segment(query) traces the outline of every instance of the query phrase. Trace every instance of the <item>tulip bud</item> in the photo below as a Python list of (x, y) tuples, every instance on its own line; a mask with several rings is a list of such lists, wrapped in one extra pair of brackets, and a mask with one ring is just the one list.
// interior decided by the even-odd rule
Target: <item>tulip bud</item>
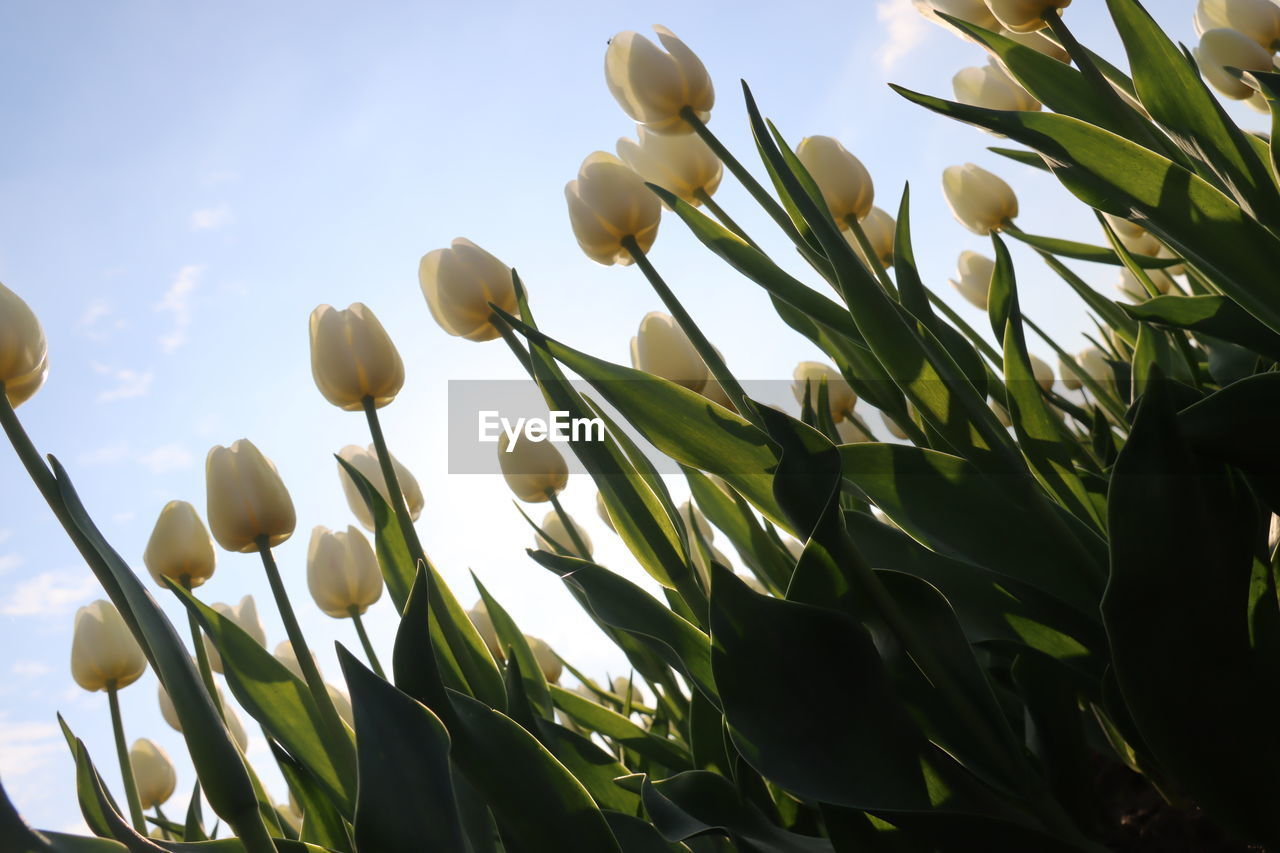
[[(1125, 297), (1136, 303), (1145, 301), (1151, 297), (1146, 288), (1128, 268), (1122, 268), (1119, 275), (1120, 277), (1116, 287)], [(1174, 289), (1174, 283), (1167, 273), (1158, 269), (1150, 269), (1145, 271), (1151, 282), (1160, 294), (1165, 294)]]
[(833, 421), (839, 423), (850, 415), (857, 401), (856, 394), (840, 372), (829, 365), (818, 362), (800, 362), (793, 372), (792, 391), (798, 402), (803, 405), (807, 393), (811, 405), (816, 409), (818, 403), (821, 383), (825, 380), (829, 410)]
[[(593, 547), (590, 537), (578, 522), (573, 522), (575, 530), (585, 546), (585, 553), (579, 553), (572, 536), (557, 512), (553, 510), (544, 517), (541, 526), (542, 530), (554, 541), (571, 555), (580, 557), (587, 560), (592, 559)], [(540, 534), (535, 534), (535, 548), (555, 553), (556, 548)]]
[[(390, 505), (389, 493), (375, 446), (370, 444), (367, 449), (354, 445), (347, 445), (338, 452), (339, 457), (353, 467), (371, 483), (383, 499)], [(391, 462), (411, 519), (417, 521), (424, 507), (425, 499), (417, 480), (408, 469), (391, 453)], [(339, 478), (350, 509), (360, 523), (371, 532), (376, 532), (375, 520), (367, 504), (352, 478), (342, 466), (338, 465)]]
[(714, 89), (706, 69), (696, 55), (666, 27), (654, 26), (665, 52), (642, 35), (629, 31), (619, 33), (610, 40), (605, 59), (605, 74), (608, 88), (623, 110), (636, 122), (659, 134), (676, 135), (691, 133), (692, 128), (679, 113), (687, 107), (703, 122), (707, 121), (714, 103)]
[(136, 681), (147, 669), (147, 658), (118, 610), (109, 601), (98, 600), (78, 609), (75, 618), (71, 654), (71, 667), (73, 679), (88, 692), (122, 688)]
[(1199, 45), (1193, 52), (1202, 74), (1215, 89), (1227, 98), (1238, 100), (1248, 99), (1255, 93), (1254, 89), (1226, 69), (1228, 67), (1251, 71), (1274, 71), (1271, 52), (1247, 36), (1233, 29), (1218, 28), (1205, 31), (1201, 36)]
[(988, 8), (1005, 28), (1015, 32), (1035, 32), (1047, 26), (1045, 19), (1048, 14), (1061, 14), (1057, 11), (1070, 5), (1071, 0), (986, 0)]
[(972, 305), (982, 311), (987, 311), (990, 286), (995, 266), (994, 261), (980, 254), (966, 250), (959, 256), (957, 270), (958, 280), (950, 280), (951, 285)]
[(998, 176), (971, 163), (949, 167), (944, 171), (943, 180), (944, 193), (955, 218), (968, 229), (979, 235), (986, 235), (998, 229), (1018, 215), (1018, 202), (1012, 188)]
[(638, 130), (638, 142), (627, 138), (620, 139), (617, 144), (617, 152), (620, 159), (646, 182), (662, 187), (692, 205), (702, 205), (701, 193), (711, 196), (719, 186), (723, 171), (722, 163), (701, 138), (693, 134), (680, 136), (660, 135), (640, 126)]
[(1194, 17), (1195, 30), (1198, 36), (1215, 29), (1230, 29), (1238, 31), (1266, 49), (1274, 50), (1280, 40), (1280, 7), (1270, 0), (1199, 0)]
[(157, 584), (163, 585), (161, 577), (167, 577), (188, 588), (200, 586), (214, 573), (216, 558), (212, 539), (193, 506), (189, 502), (175, 500), (166, 504), (161, 511), (143, 554), (144, 563)]
[(1114, 370), (1104, 352), (1096, 347), (1090, 347), (1078, 353), (1077, 362), (1088, 376), (1100, 383), (1113, 382), (1115, 377)]
[(364, 535), (352, 525), (344, 532), (333, 532), (321, 525), (313, 529), (307, 553), (307, 582), (313, 599), (322, 611), (333, 618), (346, 618), (363, 613), (382, 596), (383, 578), (373, 549)]
[(714, 538), (714, 530), (705, 516), (692, 502), (687, 500), (678, 507), (678, 513), (690, 537), (691, 549), (694, 545), (693, 534), (695, 527), (702, 541), (710, 544)]
[(1103, 217), (1111, 228), (1115, 231), (1120, 238), (1125, 239), (1137, 240), (1148, 234), (1147, 230), (1142, 226), (1127, 219), (1109, 214), (1104, 213)]
[[(875, 252), (877, 261), (886, 268), (892, 267), (894, 260), (894, 245), (896, 226), (895, 219), (879, 207), (873, 206), (860, 225), (868, 241)], [(852, 230), (845, 230), (845, 236), (847, 241), (859, 257), (866, 261), (862, 248)]]
[[(252, 637), (262, 646), (266, 646), (266, 635), (252, 595), (246, 595), (234, 606), (219, 602), (211, 604), (212, 609), (233, 622)], [(211, 668), (218, 673), (224, 673), (222, 661), (219, 652), (209, 637), (205, 635), (203, 640)]]
[(657, 196), (649, 190), (639, 176), (616, 157), (605, 152), (597, 151), (588, 156), (582, 163), (577, 179), (566, 184), (565, 191), (571, 225), (580, 247), (589, 258), (601, 264), (631, 264), (633, 260), (630, 250), (623, 243), (633, 238), (641, 252), (648, 251), (656, 238), (661, 209)]
[(402, 388), (404, 380), (404, 366), (396, 347), (375, 315), (362, 303), (356, 302), (343, 311), (326, 304), (319, 305), (310, 316), (309, 332), (313, 378), (322, 395), (331, 403), (346, 411), (360, 411), (363, 407), (363, 400), (368, 396), (379, 409), (391, 402)]
[(43, 330), (36, 316), (25, 302), (12, 291), (0, 283), (0, 381), (10, 405), (15, 408), (31, 397), (42, 385), (48, 373), (47, 345)]
[(1083, 386), (1083, 382), (1071, 368), (1066, 359), (1059, 355), (1058, 366), (1058, 373), (1064, 386), (1069, 390), (1074, 391), (1080, 390)]
[(993, 399), (989, 401), (989, 408), (1003, 427), (1008, 428), (1012, 426), (1013, 422), (1007, 409), (1003, 404)]
[(491, 654), (496, 661), (501, 661), (505, 659), (504, 651), (501, 644), (484, 600), (480, 598), (474, 605), (467, 615)]
[(285, 541), (292, 535), (296, 522), (295, 510), (290, 496), (274, 465), (248, 439), (239, 439), (228, 448), (217, 445), (210, 450), (206, 462), (207, 515), (213, 536), (225, 550), (250, 553), (258, 549), (260, 538), (271, 548)]
[(551, 495), (560, 493), (568, 483), (568, 468), (564, 458), (550, 441), (533, 441), (521, 436), (508, 452), (509, 441), (505, 433), (498, 440), (498, 455), (500, 467), (508, 486), (520, 500), (531, 503), (547, 502)]
[[(1164, 267), (1163, 271), (1166, 275), (1171, 277), (1183, 275), (1187, 272), (1185, 263), (1179, 263)], [(1163, 259), (1174, 259), (1179, 257), (1174, 252), (1162, 244), (1156, 253), (1156, 257)]]
[(846, 419), (836, 423), (836, 430), (842, 444), (848, 444), (870, 442), (875, 441), (874, 437), (867, 432), (854, 419)]
[(722, 384), (712, 376), (708, 369), (706, 383), (699, 392), (707, 400), (731, 411), (736, 411), (736, 407), (729, 397)]
[(942, 22), (937, 13), (940, 12), (991, 31), (999, 31), (1000, 24), (982, 0), (913, 0), (914, 5), (921, 14), (937, 22)]
[[(218, 701), (223, 713), (226, 726), (238, 748), (243, 752), (248, 749), (248, 736), (240, 720), (233, 707), (228, 704), (220, 686), (217, 690)], [(181, 721), (169, 696), (161, 683), (158, 687), (158, 702), (163, 719), (177, 732), (182, 733), (183, 729)]]
[(1041, 31), (1020, 33), (1007, 30), (1003, 30), (1000, 35), (1049, 57), (1064, 63), (1070, 63), (1070, 54), (1056, 42), (1048, 38)]
[(1047, 363), (1037, 356), (1029, 353), (1029, 360), (1034, 378), (1037, 383), (1044, 391), (1048, 391), (1052, 389), (1055, 379), (1052, 367)]
[(151, 740), (140, 738), (135, 741), (129, 751), (129, 758), (141, 807), (144, 810), (160, 806), (172, 796), (176, 786), (176, 771), (166, 752)]
[(886, 413), (881, 412), (881, 417), (884, 424), (892, 436), (900, 440), (908, 440), (908, 434), (899, 426), (897, 422)]
[(985, 66), (962, 68), (953, 78), (953, 87), (957, 101), (969, 105), (996, 110), (1019, 111), (1039, 111), (1042, 105), (1001, 67), (992, 61)]
[(354, 730), (355, 724), (353, 710), (349, 697), (341, 690), (333, 685), (326, 683), (325, 686), (329, 697), (337, 713), (346, 725)]
[(870, 211), (874, 197), (873, 180), (864, 165), (836, 139), (826, 136), (810, 136), (802, 139), (796, 149), (796, 155), (817, 185), (836, 223), (843, 227), (850, 216), (862, 221)]
[[(273, 651), (273, 656), (297, 678), (305, 683), (306, 679), (295, 651), (291, 642), (286, 640), (279, 643)], [(318, 672), (319, 668), (314, 652), (311, 652), (312, 660), (316, 665)]]
[(555, 653), (545, 641), (525, 634), (525, 639), (542, 671), (545, 680), (549, 683), (557, 683), (563, 671), (563, 664)]
[(492, 323), (493, 312), (490, 302), (512, 315), (519, 313), (512, 269), (490, 253), (465, 238), (455, 238), (449, 248), (432, 250), (421, 258), (419, 270), (420, 286), (432, 316), (447, 333), (474, 341), (488, 341), (499, 337), (501, 333)]
[(634, 368), (675, 383), (694, 391), (700, 391), (706, 384), (708, 377), (708, 369), (693, 344), (673, 318), (661, 312), (654, 311), (645, 315), (640, 324), (637, 336), (631, 338), (631, 361)]

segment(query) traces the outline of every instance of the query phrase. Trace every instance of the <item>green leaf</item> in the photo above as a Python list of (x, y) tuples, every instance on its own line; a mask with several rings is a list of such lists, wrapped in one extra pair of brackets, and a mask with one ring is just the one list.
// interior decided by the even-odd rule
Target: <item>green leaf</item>
[(276, 742), (270, 740), (269, 745), (280, 770), (298, 806), (303, 813), (299, 840), (344, 853), (352, 853), (352, 844), (345, 821), (323, 789), (305, 767), (282, 749)]
[(123, 845), (111, 839), (81, 837), (64, 833), (40, 830), (45, 846), (39, 846), (4, 848), (13, 850), (17, 853), (75, 853), (123, 853), (128, 849)]
[(551, 686), (551, 695), (557, 707), (582, 727), (599, 734), (635, 753), (673, 771), (691, 769), (690, 758), (686, 747), (652, 733), (634, 722), (627, 717), (575, 693), (556, 686)]
[(689, 853), (689, 848), (683, 844), (667, 842), (649, 822), (631, 815), (605, 809), (603, 814), (624, 853)]
[[(1005, 232), (1010, 236), (1033, 247), (1057, 256), (1117, 266), (1122, 266), (1123, 262), (1114, 250), (1108, 248), (1067, 240), (1028, 234), (1016, 229), (1009, 229)], [(1182, 263), (1181, 258), (1164, 258), (1145, 255), (1132, 255), (1134, 262), (1144, 268), (1164, 268)]]
[(615, 757), (592, 740), (553, 721), (539, 718), (533, 721), (534, 732), (538, 738), (588, 792), (599, 809), (635, 813), (639, 807), (639, 795), (615, 784), (614, 780), (632, 772)]
[(359, 784), (354, 823), (355, 842), (359, 850), (465, 849), (453, 792), (449, 761), (450, 737), (440, 719), (424, 706), (371, 672), (339, 644), (338, 656), (351, 696), (356, 732)]
[(184, 841), (198, 841), (207, 840), (208, 836), (204, 829), (200, 783), (197, 781), (189, 801), (185, 820), (182, 829), (182, 837)]
[(1044, 171), (1050, 171), (1041, 155), (1033, 151), (1000, 147), (988, 147), (988, 150), (1020, 164)]
[(472, 577), (483, 601), (501, 647), (512, 654), (518, 662), (524, 691), (534, 710), (543, 717), (550, 718), (552, 714), (552, 704), (547, 683), (540, 665), (529, 646), (524, 634), (507, 612), (490, 594), (473, 571)]
[(795, 561), (768, 533), (752, 511), (749, 503), (734, 491), (730, 494), (711, 481), (709, 477), (691, 468), (685, 467), (684, 472), (694, 500), (713, 527), (721, 531), (730, 539), (746, 566), (762, 580), (780, 589), (786, 589)]
[(1159, 325), (1204, 333), (1249, 349), (1271, 360), (1280, 360), (1280, 335), (1260, 322), (1229, 298), (1217, 295), (1184, 296), (1176, 295), (1162, 295), (1138, 304), (1121, 306), (1131, 317)]
[(334, 454), (338, 464), (353, 483), (365, 502), (375, 522), (375, 546), (379, 564), (387, 590), (398, 613), (403, 611), (414, 578), (415, 570), (406, 540), (391, 507), (369, 480), (357, 469), (340, 456)]

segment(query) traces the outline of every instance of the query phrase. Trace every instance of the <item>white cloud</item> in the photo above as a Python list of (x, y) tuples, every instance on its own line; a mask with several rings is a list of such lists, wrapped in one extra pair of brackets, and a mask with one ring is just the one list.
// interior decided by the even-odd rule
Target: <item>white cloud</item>
[(927, 19), (917, 11), (911, 0), (880, 0), (876, 7), (876, 16), (884, 30), (884, 42), (876, 53), (882, 71), (889, 72), (916, 47), (924, 40), (927, 30)]
[(190, 300), (192, 292), (197, 288), (204, 267), (199, 265), (186, 265), (180, 269), (174, 281), (166, 291), (156, 310), (172, 314), (173, 326), (171, 330), (160, 338), (161, 347), (168, 354), (187, 342), (187, 330), (191, 321), (191, 313)]
[(16, 554), (4, 554), (0, 556), (0, 576), (23, 564), (24, 560), (22, 557)]
[(81, 454), (77, 457), (80, 464), (85, 465), (109, 465), (119, 463), (127, 457), (129, 450), (127, 443), (122, 442), (100, 447)]
[(115, 383), (112, 387), (99, 392), (97, 399), (101, 402), (111, 402), (143, 396), (149, 391), (154, 375), (151, 370), (140, 371), (129, 368), (115, 368), (95, 362), (91, 367), (95, 373), (108, 377)]
[(50, 667), (44, 662), (32, 659), (15, 661), (11, 667), (11, 672), (16, 675), (31, 677), (47, 674), (51, 671)]
[(113, 312), (106, 300), (96, 298), (85, 307), (76, 325), (81, 333), (92, 340), (99, 341), (107, 339), (110, 329), (117, 329), (123, 327), (123, 322), (118, 320), (110, 325), (106, 322)]
[(52, 756), (65, 748), (65, 742), (58, 727), (54, 723), (40, 722), (17, 722), (8, 720), (6, 716), (0, 716), (0, 774), (9, 781), (30, 774), (44, 766)]
[(5, 615), (23, 616), (34, 615), (50, 615), (64, 612), (90, 598), (99, 587), (95, 578), (85, 570), (73, 572), (47, 571), (20, 582), (3, 596), (4, 603), (0, 610)]
[(230, 208), (225, 202), (214, 207), (195, 210), (191, 215), (191, 227), (193, 231), (215, 230), (234, 223), (234, 217)]
[(184, 447), (178, 444), (167, 444), (155, 448), (136, 457), (137, 461), (147, 468), (154, 474), (160, 474), (189, 467), (193, 460), (191, 453)]

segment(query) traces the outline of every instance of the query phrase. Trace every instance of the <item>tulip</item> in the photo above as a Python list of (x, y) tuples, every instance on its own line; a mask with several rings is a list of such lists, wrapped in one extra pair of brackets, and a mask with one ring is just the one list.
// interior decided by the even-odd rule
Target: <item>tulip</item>
[(525, 634), (525, 639), (542, 671), (545, 680), (549, 683), (557, 683), (563, 671), (563, 664), (555, 653), (545, 641)]
[[(879, 207), (873, 206), (865, 218), (860, 224), (865, 235), (876, 255), (877, 262), (887, 268), (892, 266), (894, 261), (894, 245), (896, 226), (894, 218)], [(869, 264), (856, 237), (851, 230), (845, 230), (846, 240), (861, 259)]]
[(375, 407), (381, 408), (391, 402), (402, 388), (404, 380), (403, 362), (392, 340), (374, 314), (362, 303), (354, 303), (345, 310), (337, 310), (326, 304), (319, 305), (310, 316), (309, 331), (313, 379), (322, 395), (331, 403), (346, 411), (360, 411), (363, 407), (365, 398), (371, 398)]
[[(1128, 268), (1121, 268), (1120, 273), (1120, 279), (1116, 286), (1123, 295), (1134, 302), (1142, 302), (1151, 297), (1146, 288)], [(1145, 271), (1151, 282), (1160, 294), (1165, 294), (1174, 290), (1174, 283), (1167, 273), (1158, 269), (1150, 269)]]
[(566, 184), (565, 193), (571, 225), (580, 247), (589, 258), (604, 265), (632, 263), (631, 242), (642, 252), (648, 251), (656, 237), (661, 211), (659, 200), (645, 185), (640, 177), (616, 157), (605, 152), (597, 151), (588, 156), (582, 163), (577, 179)]
[(996, 175), (971, 163), (949, 167), (944, 171), (943, 186), (947, 201), (956, 219), (968, 229), (980, 235), (986, 235), (1000, 228), (1019, 214), (1017, 198), (1009, 185)]
[(352, 525), (344, 532), (334, 532), (323, 526), (313, 528), (307, 554), (307, 583), (313, 599), (322, 611), (333, 618), (346, 618), (363, 613), (380, 598), (383, 590), (382, 574), (372, 547), (364, 535)]
[(884, 424), (893, 437), (902, 440), (908, 440), (908, 434), (899, 425), (895, 420), (885, 413), (881, 413), (881, 417)]
[[(1185, 263), (1179, 263), (1164, 267), (1163, 271), (1166, 275), (1171, 277), (1183, 275), (1187, 272)], [(1179, 258), (1167, 246), (1161, 245), (1155, 256), (1164, 259), (1172, 259)]]
[(1068, 390), (1075, 391), (1080, 390), (1083, 386), (1083, 382), (1071, 368), (1066, 359), (1060, 355), (1058, 361), (1058, 373), (1064, 385)]
[(699, 392), (707, 400), (731, 411), (736, 411), (736, 407), (729, 397), (722, 384), (708, 372), (706, 383)]
[(1249, 99), (1256, 91), (1238, 77), (1226, 70), (1227, 67), (1251, 71), (1274, 71), (1271, 52), (1246, 35), (1233, 29), (1218, 28), (1205, 31), (1201, 36), (1199, 45), (1193, 52), (1202, 73), (1209, 83), (1227, 98), (1238, 100)]
[(835, 423), (837, 433), (842, 443), (847, 444), (871, 442), (876, 439), (869, 433), (855, 420), (849, 418)]
[[(221, 602), (214, 603), (210, 606), (221, 615), (229, 619), (261, 645), (266, 646), (266, 634), (256, 608), (256, 603), (252, 595), (245, 595), (235, 607)], [(224, 673), (222, 661), (219, 653), (210, 638), (206, 635), (203, 640), (211, 668), (218, 673)]]
[(1008, 428), (1013, 426), (1012, 419), (1007, 409), (1003, 404), (993, 399), (989, 401), (989, 408), (1003, 427)]
[[(307, 682), (300, 662), (292, 643), (287, 640), (279, 643), (273, 651), (273, 656), (293, 674), (300, 681)], [(312, 661), (318, 667), (314, 653), (311, 653)]]
[(1047, 26), (1046, 17), (1050, 14), (1061, 14), (1057, 11), (1070, 5), (1071, 0), (986, 0), (988, 8), (1005, 28), (1015, 32), (1035, 32)]
[(704, 515), (692, 502), (687, 500), (678, 507), (678, 513), (686, 531), (690, 536), (691, 548), (695, 544), (692, 535), (695, 525), (701, 539), (708, 544), (714, 540), (714, 530)]
[[(347, 445), (338, 452), (339, 457), (353, 467), (372, 484), (384, 501), (390, 504), (390, 497), (375, 446), (370, 444), (367, 449), (354, 445)], [(424, 496), (415, 476), (391, 454), (391, 461), (411, 519), (417, 521), (425, 505)], [(350, 509), (360, 523), (369, 531), (376, 532), (375, 519), (355, 483), (342, 465), (338, 465), (339, 478)]]
[(157, 583), (163, 585), (162, 577), (167, 577), (190, 589), (201, 585), (214, 573), (216, 557), (211, 537), (193, 506), (189, 502), (173, 500), (167, 503), (162, 509), (143, 553), (144, 564)]
[(1001, 67), (992, 61), (986, 65), (961, 69), (953, 78), (953, 88), (957, 100), (962, 103), (994, 110), (1021, 111), (1039, 111), (1042, 105)]
[(958, 280), (952, 279), (950, 283), (970, 304), (982, 311), (987, 311), (990, 285), (995, 266), (994, 261), (980, 254), (970, 251), (963, 251), (959, 257), (957, 268)]
[(326, 683), (326, 688), (329, 696), (340, 718), (349, 727), (353, 729), (355, 728), (354, 716), (351, 702), (347, 694), (331, 684)]
[(861, 221), (870, 213), (874, 197), (873, 180), (864, 165), (836, 139), (826, 136), (810, 136), (802, 139), (796, 149), (796, 155), (818, 186), (834, 220), (843, 227), (850, 216)]
[(1119, 237), (1137, 240), (1147, 234), (1147, 230), (1142, 226), (1127, 219), (1109, 214), (1104, 213), (1103, 216), (1106, 221)]
[(499, 466), (509, 487), (520, 500), (531, 503), (546, 502), (565, 488), (568, 478), (568, 468), (564, 458), (550, 441), (533, 441), (523, 437), (519, 438), (508, 453), (508, 439), (505, 434), (499, 438), (498, 447)]
[(602, 493), (597, 490), (596, 499), (596, 507), (597, 513), (600, 518), (610, 530), (616, 533), (616, 529), (611, 518)]
[(803, 543), (789, 536), (783, 537), (783, 544), (788, 553), (792, 556), (793, 560), (798, 562), (802, 557), (805, 547)]
[(662, 187), (695, 207), (702, 204), (703, 198), (713, 195), (720, 183), (724, 165), (700, 137), (692, 134), (680, 136), (660, 135), (640, 126), (638, 130), (638, 142), (627, 138), (620, 139), (617, 144), (617, 154), (622, 161), (646, 182)]
[(48, 373), (47, 345), (43, 330), (36, 316), (25, 302), (12, 291), (0, 283), (0, 381), (10, 405), (15, 408), (31, 397), (42, 385)]
[(654, 311), (645, 315), (641, 322), (637, 335), (631, 339), (631, 361), (634, 368), (675, 383), (694, 391), (700, 391), (706, 384), (708, 377), (707, 366), (684, 332), (672, 317), (661, 312)]
[(811, 406), (816, 408), (819, 397), (819, 387), (825, 380), (829, 410), (833, 421), (837, 423), (844, 420), (851, 414), (857, 399), (856, 394), (840, 372), (829, 365), (818, 362), (800, 362), (793, 372), (792, 391), (798, 402), (803, 405), (807, 393)]
[(229, 447), (215, 446), (209, 451), (206, 462), (207, 514), (213, 536), (224, 549), (236, 552), (250, 552), (258, 550), (260, 540), (273, 547), (287, 540), (293, 533), (296, 521), (295, 510), (289, 494), (274, 465), (248, 439), (239, 439)]
[(1265, 49), (1274, 50), (1280, 40), (1280, 8), (1270, 0), (1199, 0), (1194, 17), (1195, 30), (1199, 36), (1213, 29), (1230, 29), (1238, 31)]
[(465, 238), (455, 238), (449, 248), (432, 250), (422, 257), (419, 268), (420, 286), (432, 316), (447, 333), (474, 341), (485, 341), (497, 338), (502, 333), (492, 324), (493, 312), (490, 302), (511, 314), (519, 312), (512, 269), (490, 253)]
[(940, 22), (939, 12), (992, 31), (999, 31), (1000, 24), (982, 0), (912, 0), (920, 13), (933, 20)]
[[(575, 543), (572, 535), (557, 512), (553, 510), (544, 517), (541, 526), (542, 530), (556, 543), (571, 555), (580, 557), (588, 560), (592, 558), (593, 548), (591, 540), (584, 529), (570, 518), (576, 532), (585, 547), (585, 552), (581, 554)], [(549, 541), (540, 534), (535, 534), (535, 548), (555, 553), (555, 549)]]
[[(217, 688), (218, 705), (222, 710), (224, 720), (228, 730), (241, 752), (248, 749), (248, 736), (236, 712), (227, 702), (221, 688)], [(163, 719), (177, 732), (182, 733), (183, 729), (181, 721), (169, 696), (162, 685), (158, 685), (158, 701)]]
[(1090, 347), (1078, 353), (1077, 362), (1085, 373), (1097, 382), (1101, 383), (1114, 381), (1114, 371), (1106, 354), (1096, 347)]
[(73, 677), (79, 686), (88, 691), (117, 690), (135, 682), (147, 669), (147, 658), (118, 610), (109, 601), (97, 600), (77, 610), (75, 617), (71, 654), (71, 668)]
[(707, 121), (714, 103), (714, 89), (707, 71), (696, 55), (667, 28), (655, 25), (654, 29), (665, 52), (642, 35), (629, 31), (619, 33), (610, 40), (605, 59), (605, 75), (609, 90), (622, 108), (632, 119), (656, 133), (668, 135), (688, 134), (692, 129), (681, 113), (686, 109), (691, 110), (702, 123)]
[(484, 600), (480, 598), (467, 614), (473, 625), (493, 657), (498, 661), (504, 660), (505, 657), (502, 646)]
[(1004, 29), (1000, 34), (1005, 37), (1049, 57), (1064, 63), (1070, 63), (1070, 54), (1060, 45), (1047, 37), (1041, 32), (1035, 32), (1019, 33)]
[(141, 807), (145, 809), (160, 806), (172, 796), (176, 786), (176, 773), (173, 765), (166, 752), (151, 740), (142, 737), (134, 742), (129, 752), (129, 758)]
[(1051, 366), (1036, 355), (1028, 354), (1033, 375), (1038, 385), (1045, 391), (1051, 390), (1055, 380), (1054, 372)]

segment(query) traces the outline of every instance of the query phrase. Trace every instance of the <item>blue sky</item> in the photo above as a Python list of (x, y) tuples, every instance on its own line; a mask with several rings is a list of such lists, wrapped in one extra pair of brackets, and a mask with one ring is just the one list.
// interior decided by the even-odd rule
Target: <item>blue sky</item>
[[(323, 670), (338, 678), (331, 642), (357, 643), (351, 625), (322, 616), (305, 591), (305, 545), (311, 526), (352, 524), (330, 455), (347, 443), (368, 444), (363, 418), (326, 404), (311, 381), (306, 338), (307, 315), (318, 304), (363, 301), (379, 315), (405, 357), (404, 393), (383, 412), (388, 441), (428, 494), (420, 529), (426, 547), (467, 606), (476, 598), (467, 570), (474, 570), (524, 627), (593, 675), (624, 673), (621, 662), (554, 579), (523, 556), (530, 537), (500, 479), (446, 474), (444, 407), (448, 379), (522, 377), (505, 346), (449, 338), (430, 319), (415, 278), (419, 256), (464, 235), (520, 269), (544, 329), (585, 350), (622, 363), (642, 315), (661, 306), (637, 270), (596, 266), (579, 252), (569, 229), (562, 192), (584, 155), (634, 131), (605, 88), (601, 66), (606, 42), (616, 31), (668, 25), (702, 57), (718, 87), (711, 127), (749, 164), (752, 152), (736, 80), (748, 78), (763, 109), (793, 141), (813, 133), (835, 135), (872, 170), (881, 206), (893, 212), (903, 182), (912, 181), (917, 251), (926, 280), (946, 294), (958, 252), (990, 246), (952, 221), (939, 188), (943, 167), (972, 160), (1008, 178), (1020, 195), (1024, 230), (1098, 241), (1095, 224), (1052, 180), (984, 151), (997, 139), (915, 108), (886, 89), (887, 80), (948, 96), (954, 71), (986, 61), (980, 51), (918, 17), (907, 0), (849, 3), (790, 2), (785, 16), (754, 14), (738, 2), (644, 4), (380, 3), (23, 3), (3, 6), (0, 105), (0, 279), (38, 312), (50, 343), (50, 381), (19, 413), (39, 447), (62, 458), (110, 541), (136, 566), (160, 506), (176, 497), (204, 506), (203, 459), (209, 446), (249, 436), (277, 464), (298, 505), (299, 531), (277, 556)], [(82, 826), (73, 795), (73, 766), (55, 726), (58, 710), (85, 739), (110, 783), (116, 779), (105, 696), (81, 692), (68, 677), (74, 607), (103, 596), (12, 455), (0, 450), (0, 776), (29, 821), (53, 829)], [(760, 291), (722, 266), (670, 216), (661, 226), (652, 259), (740, 377), (787, 379), (795, 363), (819, 355), (778, 321)], [(1072, 350), (1088, 325), (1079, 303), (1034, 258), (1017, 251), (1024, 309)], [(121, 693), (128, 736), (158, 740), (179, 763), (179, 791), (167, 811), (179, 812), (194, 779), (178, 736), (159, 717), (152, 673)], [(222, 552), (217, 574), (199, 593), (210, 602), (256, 595), (272, 646), (285, 637), (256, 558)], [(563, 500), (588, 527), (601, 562), (637, 578), (634, 563), (594, 515), (594, 487), (575, 479)], [(789, 267), (800, 269), (772, 227), (728, 176), (716, 199)], [(1099, 4), (1079, 2), (1067, 12), (1081, 38), (1114, 60), (1121, 57)], [(1191, 0), (1150, 4), (1175, 37), (1191, 42)], [(368, 617), (374, 643), (389, 653), (395, 615), (385, 598)], [(285, 794), (259, 735), (250, 751), (279, 798)], [(1079, 266), (1093, 284), (1111, 294), (1115, 269)], [(983, 317), (956, 297), (958, 311), (980, 328)], [(1239, 111), (1247, 127), (1263, 128), (1263, 117)]]

